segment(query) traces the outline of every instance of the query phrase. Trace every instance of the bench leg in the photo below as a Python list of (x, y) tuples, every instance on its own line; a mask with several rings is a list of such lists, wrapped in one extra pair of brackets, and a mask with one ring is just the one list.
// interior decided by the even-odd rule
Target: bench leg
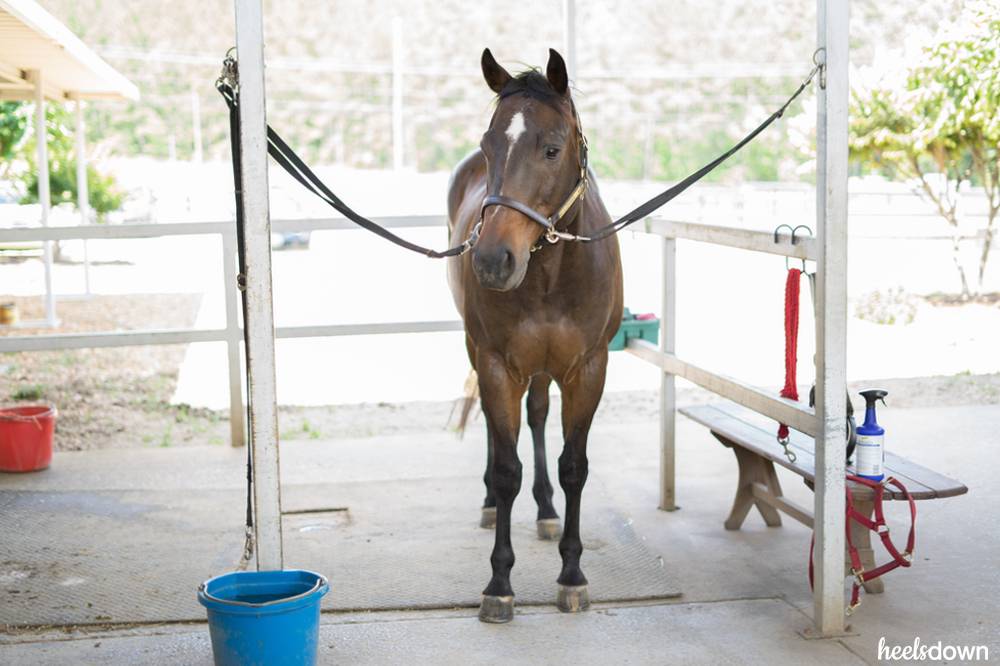
[[(874, 552), (871, 546), (871, 531), (856, 521), (850, 520), (851, 539), (858, 551), (862, 565), (867, 572), (875, 568)], [(854, 497), (854, 506), (857, 511), (868, 518), (872, 518), (874, 511), (874, 504), (872, 500), (865, 500)], [(862, 584), (867, 594), (879, 594), (884, 592), (884, 584), (882, 578), (878, 578)], [(848, 555), (845, 551), (845, 576), (851, 576), (851, 563)]]
[(738, 486), (732, 509), (724, 524), (727, 530), (739, 530), (750, 510), (755, 504), (769, 528), (781, 526), (781, 519), (778, 510), (753, 496), (752, 487), (754, 483), (761, 483), (776, 497), (782, 496), (781, 488), (772, 462), (744, 449), (718, 434), (711, 433), (723, 444), (733, 450), (738, 462), (739, 472)]

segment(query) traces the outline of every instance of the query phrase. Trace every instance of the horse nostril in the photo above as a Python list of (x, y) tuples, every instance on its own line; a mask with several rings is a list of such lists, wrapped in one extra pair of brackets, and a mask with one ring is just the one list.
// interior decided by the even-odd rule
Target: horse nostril
[(509, 249), (505, 249), (503, 253), (502, 270), (503, 274), (510, 275), (513, 271), (515, 266), (514, 255)]

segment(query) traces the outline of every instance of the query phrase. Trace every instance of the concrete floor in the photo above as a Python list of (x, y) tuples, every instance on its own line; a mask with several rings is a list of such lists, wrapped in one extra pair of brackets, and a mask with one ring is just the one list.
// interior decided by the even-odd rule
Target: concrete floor
[[(731, 533), (721, 528), (735, 487), (736, 465), (731, 453), (716, 443), (702, 427), (679, 418), (678, 495), (681, 510), (669, 514), (656, 510), (656, 425), (648, 423), (597, 423), (591, 433), (591, 477), (632, 520), (637, 534), (678, 575), (684, 597), (671, 602), (603, 604), (580, 616), (565, 616), (546, 606), (521, 609), (512, 624), (497, 627), (479, 624), (472, 609), (340, 614), (324, 614), (321, 632), (321, 661), (355, 663), (485, 663), (511, 657), (527, 663), (563, 663), (582, 659), (620, 663), (802, 663), (876, 663), (880, 638), (888, 645), (933, 644), (987, 646), (994, 660), (1000, 653), (1000, 570), (997, 566), (997, 517), (1000, 504), (992, 447), (1000, 430), (1000, 406), (884, 410), (890, 449), (966, 483), (971, 492), (963, 497), (920, 503), (915, 566), (886, 577), (887, 594), (868, 597), (851, 619), (854, 634), (839, 639), (808, 641), (797, 633), (810, 625), (811, 598), (806, 577), (809, 531), (790, 520), (781, 528), (768, 528), (753, 514), (741, 532)], [(287, 494), (300, 484), (426, 477), (430, 474), (470, 475), (479, 472), (483, 441), (475, 426), (462, 443), (445, 434), (329, 442), (289, 442), (282, 445), (283, 480)], [(75, 663), (210, 663), (206, 626), (198, 623), (111, 629), (50, 630), (0, 634), (0, 664)], [(158, 461), (143, 478), (120, 478), (109, 465), (118, 457), (148, 452), (108, 451), (61, 455), (48, 476), (0, 476), (0, 489), (67, 488), (239, 487), (241, 452), (221, 448), (160, 450)], [(786, 496), (810, 503), (812, 496), (796, 477), (782, 476)], [(69, 477), (70, 456), (86, 456), (91, 473)], [(520, 450), (527, 477), (531, 477), (527, 439)], [(890, 522), (904, 520), (903, 507), (891, 507)], [(386, 466), (386, 446), (403, 453)], [(479, 496), (469, 498), (469, 514), (476, 516)], [(559, 447), (549, 446), (552, 469)], [(531, 502), (530, 493), (523, 492), (518, 502)]]

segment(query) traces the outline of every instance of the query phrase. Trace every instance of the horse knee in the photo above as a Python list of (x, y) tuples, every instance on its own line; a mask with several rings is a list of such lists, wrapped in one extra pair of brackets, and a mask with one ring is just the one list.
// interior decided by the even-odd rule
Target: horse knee
[(582, 452), (576, 452), (564, 451), (559, 460), (559, 474), (560, 484), (566, 492), (581, 490), (585, 484), (588, 474), (589, 463), (586, 454)]
[(495, 494), (507, 497), (511, 497), (516, 496), (520, 489), (522, 470), (522, 463), (515, 457), (509, 460), (502, 460), (494, 459), (492, 473), (493, 490)]

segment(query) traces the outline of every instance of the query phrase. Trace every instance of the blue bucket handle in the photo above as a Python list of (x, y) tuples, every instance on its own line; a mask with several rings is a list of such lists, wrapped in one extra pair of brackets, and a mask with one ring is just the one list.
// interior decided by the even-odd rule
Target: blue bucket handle
[(207, 599), (221, 604), (242, 606), (249, 607), (265, 607), (278, 604), (285, 604), (305, 597), (328, 585), (328, 580), (324, 575), (316, 573), (317, 579), (315, 585), (308, 590), (292, 597), (284, 597), (270, 601), (259, 603), (255, 603), (217, 598), (207, 591), (207, 585), (209, 581), (202, 582), (199, 586), (199, 593), (203, 595)]

